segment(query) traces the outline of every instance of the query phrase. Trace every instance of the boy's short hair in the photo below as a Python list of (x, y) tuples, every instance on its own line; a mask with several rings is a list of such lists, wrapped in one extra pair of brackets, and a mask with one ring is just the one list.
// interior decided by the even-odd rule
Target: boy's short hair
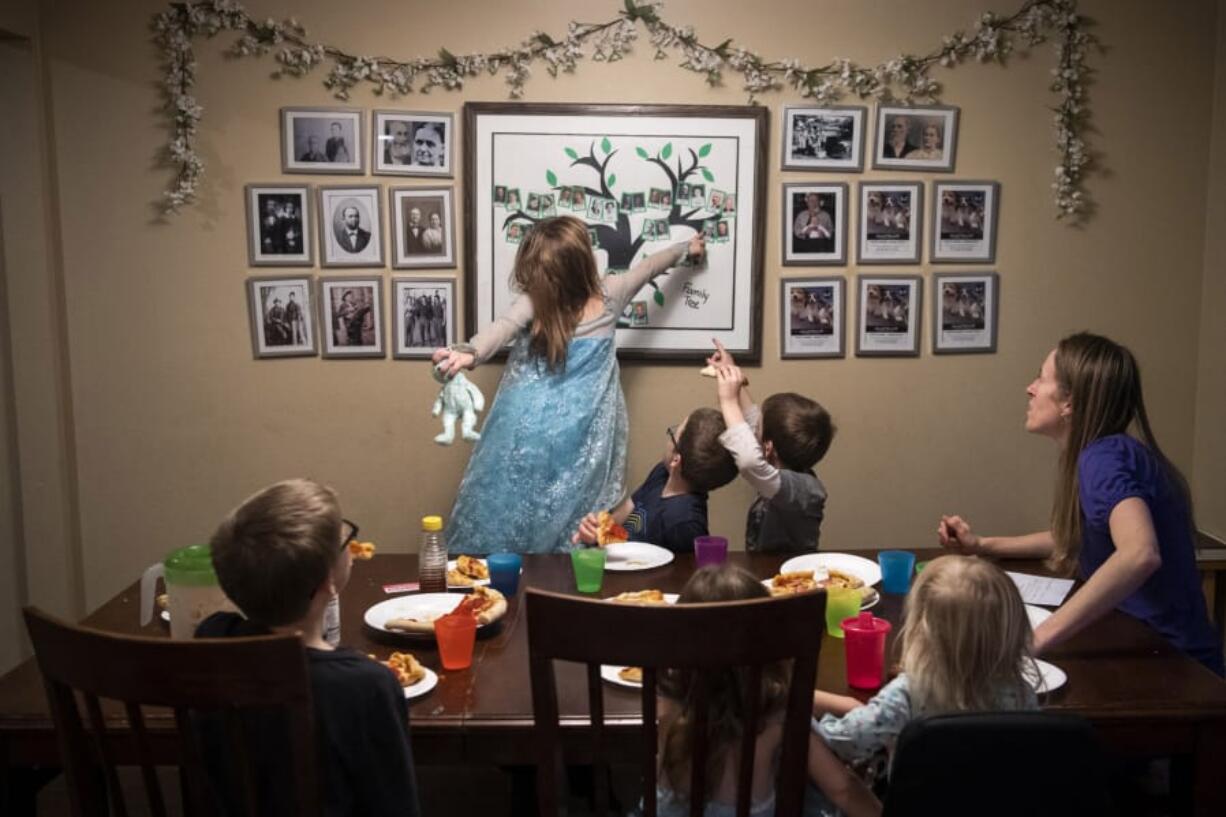
[(701, 408), (692, 412), (687, 419), (683, 430), (676, 443), (676, 450), (681, 456), (680, 472), (695, 492), (707, 492), (726, 485), (734, 479), (738, 472), (734, 459), (719, 441), (719, 436), (727, 429), (721, 412), (713, 408)]
[(210, 542), (213, 565), (223, 591), (251, 621), (267, 626), (281, 626), (300, 621), (308, 610), (314, 593), (328, 577), (340, 554), (341, 512), (336, 495), (332, 489), (307, 479), (294, 479), (273, 484), (247, 499), (220, 524)]
[(782, 464), (790, 470), (805, 472), (814, 467), (826, 454), (836, 431), (830, 414), (817, 402), (796, 393), (778, 393), (767, 398), (762, 405), (762, 440), (772, 442), (777, 456)]

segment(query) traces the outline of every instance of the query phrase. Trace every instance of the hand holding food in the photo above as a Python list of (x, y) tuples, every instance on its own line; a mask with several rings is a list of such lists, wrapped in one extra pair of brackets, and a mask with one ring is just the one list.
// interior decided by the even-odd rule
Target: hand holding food
[(625, 528), (616, 522), (610, 513), (603, 511), (598, 514), (597, 535), (596, 545), (603, 547), (609, 544), (624, 542), (628, 541), (629, 535)]

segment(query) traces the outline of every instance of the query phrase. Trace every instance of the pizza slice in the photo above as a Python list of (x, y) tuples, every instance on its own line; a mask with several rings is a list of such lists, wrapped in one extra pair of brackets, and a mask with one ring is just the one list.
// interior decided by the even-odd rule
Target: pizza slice
[(620, 679), (628, 683), (641, 685), (643, 681), (643, 671), (641, 667), (627, 666), (619, 670), (617, 674)]
[(770, 590), (772, 595), (778, 596), (811, 591), (818, 589), (818, 584), (814, 577), (814, 571), (793, 571), (780, 573), (773, 577)]
[(389, 668), (396, 676), (399, 683), (402, 687), (412, 686), (424, 678), (426, 673), (425, 669), (411, 653), (393, 652), (386, 661), (380, 662)]
[(448, 584), (452, 586), (461, 586), (465, 587), (472, 586), (477, 582), (489, 579), (489, 571), (486, 563), (480, 559), (466, 555), (460, 555), (456, 560), (456, 566), (448, 570), (447, 574)]
[(628, 541), (629, 535), (625, 528), (616, 522), (611, 514), (606, 511), (601, 511), (598, 516), (597, 545), (603, 547), (609, 544), (624, 542)]
[(650, 605), (661, 605), (668, 604), (662, 591), (655, 589), (649, 589), (640, 591), (629, 591), (621, 593), (611, 598), (611, 600), (616, 603)]
[(374, 542), (360, 542), (356, 540), (351, 540), (348, 544), (349, 551), (355, 560), (368, 560), (372, 558), (376, 549)]
[(461, 601), (459, 605), (452, 611), (451, 615), (473, 615), (477, 620), (479, 626), (489, 624), (499, 619), (505, 614), (507, 607), (505, 596), (498, 591), (486, 586), (476, 586), (471, 594)]

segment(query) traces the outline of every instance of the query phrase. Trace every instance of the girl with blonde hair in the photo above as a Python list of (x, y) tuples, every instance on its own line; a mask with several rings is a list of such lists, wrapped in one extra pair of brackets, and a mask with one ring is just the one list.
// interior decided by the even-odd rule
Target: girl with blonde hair
[(1220, 676), (1224, 674), (1221, 638), (1209, 620), (1196, 569), (1193, 512), (1186, 480), (1160, 449), (1150, 426), (1143, 398), (1139, 367), (1131, 351), (1107, 338), (1081, 332), (1063, 339), (1048, 355), (1030, 386), (1026, 430), (1052, 438), (1061, 448), (1050, 530), (1014, 537), (980, 537), (961, 516), (943, 516), (937, 528), (941, 544), (953, 551), (1007, 558), (1043, 558), (1058, 572), (1077, 575), (1086, 583), (1035, 631), (1036, 654), (1064, 641), (1114, 608), (1149, 624), (1176, 647)]
[[(1030, 649), (1032, 635), (1028, 617), (1017, 588), (1003, 571), (981, 558), (951, 555), (935, 559), (919, 574), (904, 604), (903, 624), (896, 643), (901, 672), (864, 705), (854, 698), (818, 691), (814, 693), (814, 718), (809, 757), (810, 776), (824, 797), (851, 817), (880, 814), (881, 804), (858, 785), (849, 783), (844, 764), (868, 764), (892, 753), (897, 738), (907, 724), (916, 717), (963, 712), (1038, 709), (1037, 697), (1027, 679), (1039, 677)], [(827, 804), (808, 812), (835, 813)], [(885, 764), (876, 763), (877, 775), (884, 771)]]
[(687, 259), (700, 260), (706, 250), (701, 234), (647, 257), (625, 273), (600, 279), (586, 223), (569, 215), (537, 222), (520, 245), (512, 273), (512, 286), (519, 294), (507, 310), (468, 343), (435, 350), (432, 360), (447, 377), (483, 362), (511, 343), (511, 350), (495, 399), (463, 478), (446, 530), (448, 546), (461, 553), (485, 553), (509, 548), (521, 552), (556, 552), (572, 549), (571, 535), (587, 512), (615, 506), (623, 497), (628, 422), (615, 348), (616, 321), (635, 294), (653, 278)]

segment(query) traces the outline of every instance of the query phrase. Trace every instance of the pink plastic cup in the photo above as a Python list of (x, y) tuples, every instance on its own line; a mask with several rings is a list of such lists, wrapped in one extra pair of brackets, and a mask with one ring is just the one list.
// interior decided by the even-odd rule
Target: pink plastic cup
[(886, 638), (892, 627), (885, 619), (875, 617), (871, 612), (861, 612), (858, 616), (846, 618), (842, 622), (844, 637), (847, 678), (849, 686), (857, 689), (872, 690), (880, 688), (883, 676)]

